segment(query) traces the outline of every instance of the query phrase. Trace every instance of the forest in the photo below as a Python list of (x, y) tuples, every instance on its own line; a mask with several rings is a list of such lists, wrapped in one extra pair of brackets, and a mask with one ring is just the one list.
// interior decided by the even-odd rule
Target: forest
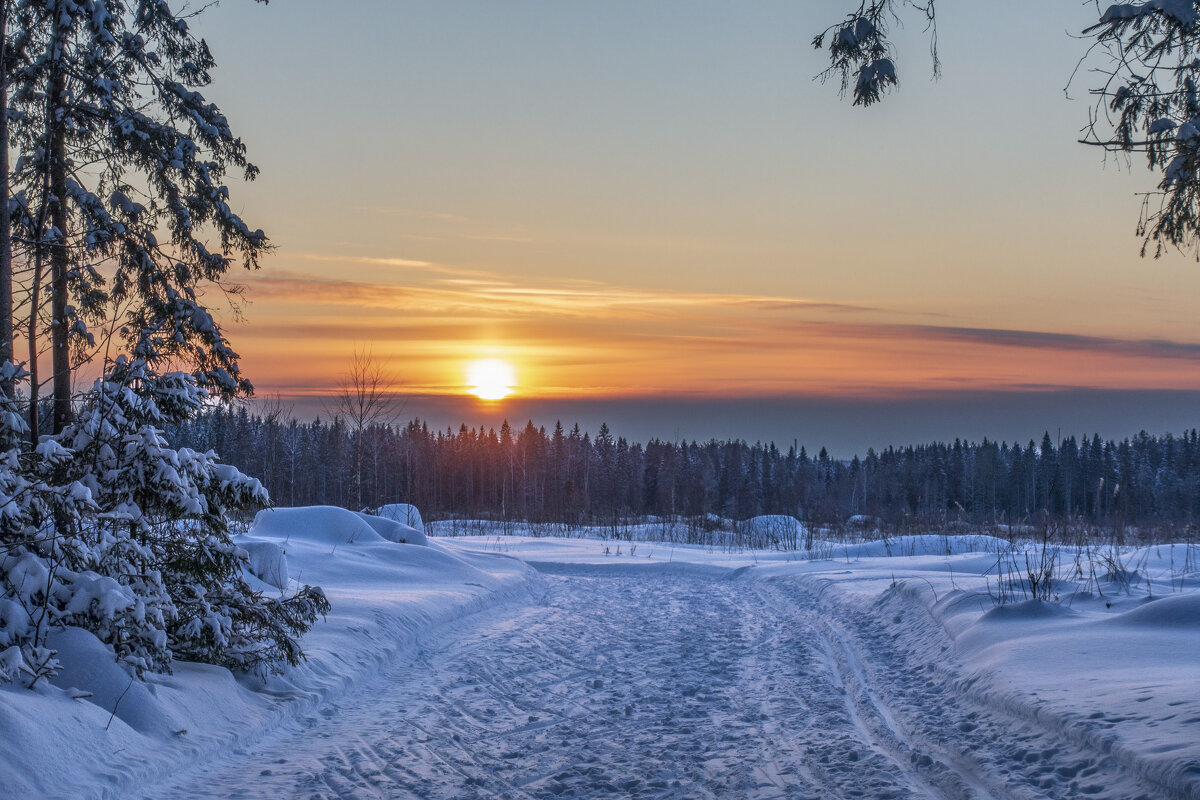
[(167, 435), (177, 446), (216, 451), (243, 472), (260, 476), (278, 506), (325, 504), (365, 509), (391, 502), (412, 502), (430, 519), (469, 518), (600, 524), (643, 516), (748, 518), (760, 514), (787, 513), (821, 526), (874, 523), (889, 529), (952, 525), (1039, 525), (1047, 522), (1179, 529), (1200, 517), (1200, 434), (1194, 429), (1177, 436), (1141, 434), (1117, 442), (1096, 435), (1015, 443), (959, 440), (873, 450), (849, 460), (831, 458), (823, 447), (814, 456), (803, 447), (735, 441), (629, 442), (602, 425), (595, 435), (557, 423), (550, 431), (529, 421), (523, 427), (432, 429), (417, 419), (402, 425), (349, 426), (339, 417), (302, 423), (281, 413), (252, 414), (244, 407), (223, 406), (173, 426)]

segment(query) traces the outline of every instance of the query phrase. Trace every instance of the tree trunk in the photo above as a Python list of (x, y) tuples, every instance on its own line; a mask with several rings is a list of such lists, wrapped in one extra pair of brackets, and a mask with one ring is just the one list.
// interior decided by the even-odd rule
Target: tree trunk
[[(69, 321), (67, 317), (68, 298), (67, 275), (69, 263), (67, 236), (68, 225), (66, 196), (67, 188), (67, 166), (65, 136), (65, 125), (55, 124), (51, 116), (52, 125), (50, 175), (54, 201), (51, 205), (51, 220), (54, 231), (52, 246), (50, 250), (51, 280), (51, 306), (52, 318), (50, 327), (53, 377), (53, 433), (60, 433), (71, 419), (71, 371), (69, 347)], [(58, 70), (51, 81), (52, 111), (62, 102), (65, 91), (65, 75)]]
[[(9, 1), (5, 0), (0, 6), (0, 363), (14, 361), (14, 334), (13, 313), (11, 220), (9, 204), (10, 189), (9, 166), (8, 89), (8, 31)], [(12, 381), (5, 380), (0, 386), (0, 392), (9, 397), (14, 397), (14, 387)]]
[(39, 222), (35, 236), (40, 240), (35, 243), (33, 278), (30, 287), (30, 307), (27, 334), (29, 361), (29, 399), (28, 422), (31, 449), (36, 448), (39, 439), (40, 421), (38, 404), (39, 400), (39, 377), (37, 345), (37, 322), (40, 299), (40, 290), (42, 271), (41, 225), (39, 216)]

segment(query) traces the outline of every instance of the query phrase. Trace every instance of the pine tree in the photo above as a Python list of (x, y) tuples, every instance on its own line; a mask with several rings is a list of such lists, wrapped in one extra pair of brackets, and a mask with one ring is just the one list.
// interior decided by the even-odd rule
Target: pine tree
[[(198, 413), (207, 399), (250, 393), (234, 352), (203, 299), (206, 286), (231, 291), (221, 281), (235, 263), (254, 269), (269, 246), (263, 231), (250, 229), (230, 207), (225, 177), (234, 168), (248, 181), (258, 173), (218, 108), (200, 94), (215, 63), (206, 43), (190, 33), (187, 18), (161, 0), (46, 0), (0, 4), (0, 70), (10, 78), (7, 142), (20, 153), (10, 177), (12, 239), (0, 241), (0, 316), (5, 315), (5, 247), (12, 241), (30, 267), (23, 305), (28, 318), (29, 373), (0, 361), (0, 508), (0, 680), (25, 674), (34, 682), (56, 668), (44, 638), (50, 626), (77, 625), (93, 631), (132, 671), (169, 670), (172, 657), (203, 660), (239, 668), (269, 670), (303, 657), (296, 638), (329, 608), (321, 590), (305, 587), (292, 597), (271, 600), (252, 590), (244, 579), (245, 555), (229, 539), (229, 512), (269, 502), (262, 485), (207, 453), (168, 446), (161, 431)], [(40, 436), (37, 360), (44, 338), (49, 340), (52, 371), (52, 436)], [(73, 372), (103, 345), (117, 355), (102, 365), (103, 376), (82, 399), (72, 396)], [(17, 382), (29, 387), (28, 422), (21, 421), (12, 400)], [(11, 306), (0, 328), (12, 323)]]
[[(14, 224), (33, 267), (28, 303), (30, 363), (33, 367), (43, 327), (48, 327), (52, 355), (54, 403), (53, 432), (60, 432), (70, 418), (72, 369), (91, 354), (96, 342), (93, 330), (112, 327), (129, 354), (153, 367), (169, 361), (189, 366), (200, 386), (223, 398), (251, 390), (237, 367), (237, 357), (200, 297), (204, 285), (217, 285), (234, 262), (254, 268), (269, 245), (261, 230), (252, 231), (230, 207), (225, 178), (232, 167), (251, 180), (257, 173), (220, 110), (197, 91), (209, 83), (214, 61), (206, 43), (192, 35), (185, 16), (151, 0), (55, 0), (23, 5), (24, 65), (14, 78), (12, 138), (21, 153), (13, 174), (17, 215)], [(50, 298), (50, 320), (42, 324), (43, 292)], [(221, 245), (212, 251), (204, 240), (211, 231)]]

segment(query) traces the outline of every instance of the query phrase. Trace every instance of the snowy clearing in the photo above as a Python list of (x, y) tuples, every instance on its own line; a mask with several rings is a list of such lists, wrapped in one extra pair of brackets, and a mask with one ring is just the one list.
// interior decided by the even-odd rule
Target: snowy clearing
[[(324, 587), (334, 611), (304, 639), (309, 663), (269, 682), (234, 678), (226, 669), (180, 664), (173, 675), (134, 685), (82, 632), (67, 631), (57, 642), (68, 668), (52, 687), (0, 690), (0, 784), (6, 797), (589, 797), (1200, 798), (1200, 597), (1194, 545), (1118, 552), (1120, 571), (1104, 575), (1086, 568), (1114, 555), (1089, 553), (1069, 581), (1077, 551), (1061, 551), (1050, 600), (1025, 600), (1009, 575), (1008, 543), (984, 537), (913, 537), (852, 545), (817, 543), (812, 561), (803, 552), (740, 551), (650, 543), (498, 536), (431, 538), (429, 546), (394, 543), (347, 511), (308, 508), (263, 521), (240, 545), (258, 543), (260, 569), (278, 582), (282, 551), (287, 577)], [(1001, 589), (1018, 593), (998, 606)]]

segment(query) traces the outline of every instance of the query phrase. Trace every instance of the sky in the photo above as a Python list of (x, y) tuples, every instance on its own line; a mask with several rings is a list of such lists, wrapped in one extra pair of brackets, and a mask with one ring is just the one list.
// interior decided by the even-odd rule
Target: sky
[[(552, 0), (356, 0), (347, 3), (226, 1), (195, 20), (221, 65), (205, 95), (222, 107), (263, 173), (253, 184), (232, 186), (235, 206), (277, 246), (258, 273), (237, 275), (249, 300), (227, 330), (260, 397), (277, 397), (300, 416), (328, 413), (330, 395), (357, 352), (367, 351), (394, 377), (400, 414), (444, 426), (574, 422), (642, 440), (728, 437), (828, 447), (835, 455), (935, 439), (1039, 439), (1043, 431), (1112, 436), (1193, 428), (1200, 399), (1200, 264), (1183, 255), (1142, 260), (1135, 232), (1141, 193), (1154, 187), (1151, 173), (1076, 143), (1091, 108), (1088, 62), (1066, 88), (1087, 43), (1074, 37), (1095, 18), (1095, 8), (1070, 0), (939, 4), (937, 37), (944, 75), (932, 81), (928, 34), (915, 16), (896, 34), (901, 89), (878, 107), (854, 109), (833, 84), (813, 80), (825, 64), (809, 40), (851, 8), (847, 0), (683, 0), (575, 2)], [(515, 373), (510, 397), (487, 402), (471, 396), (467, 372), (478, 359), (503, 359)]]

